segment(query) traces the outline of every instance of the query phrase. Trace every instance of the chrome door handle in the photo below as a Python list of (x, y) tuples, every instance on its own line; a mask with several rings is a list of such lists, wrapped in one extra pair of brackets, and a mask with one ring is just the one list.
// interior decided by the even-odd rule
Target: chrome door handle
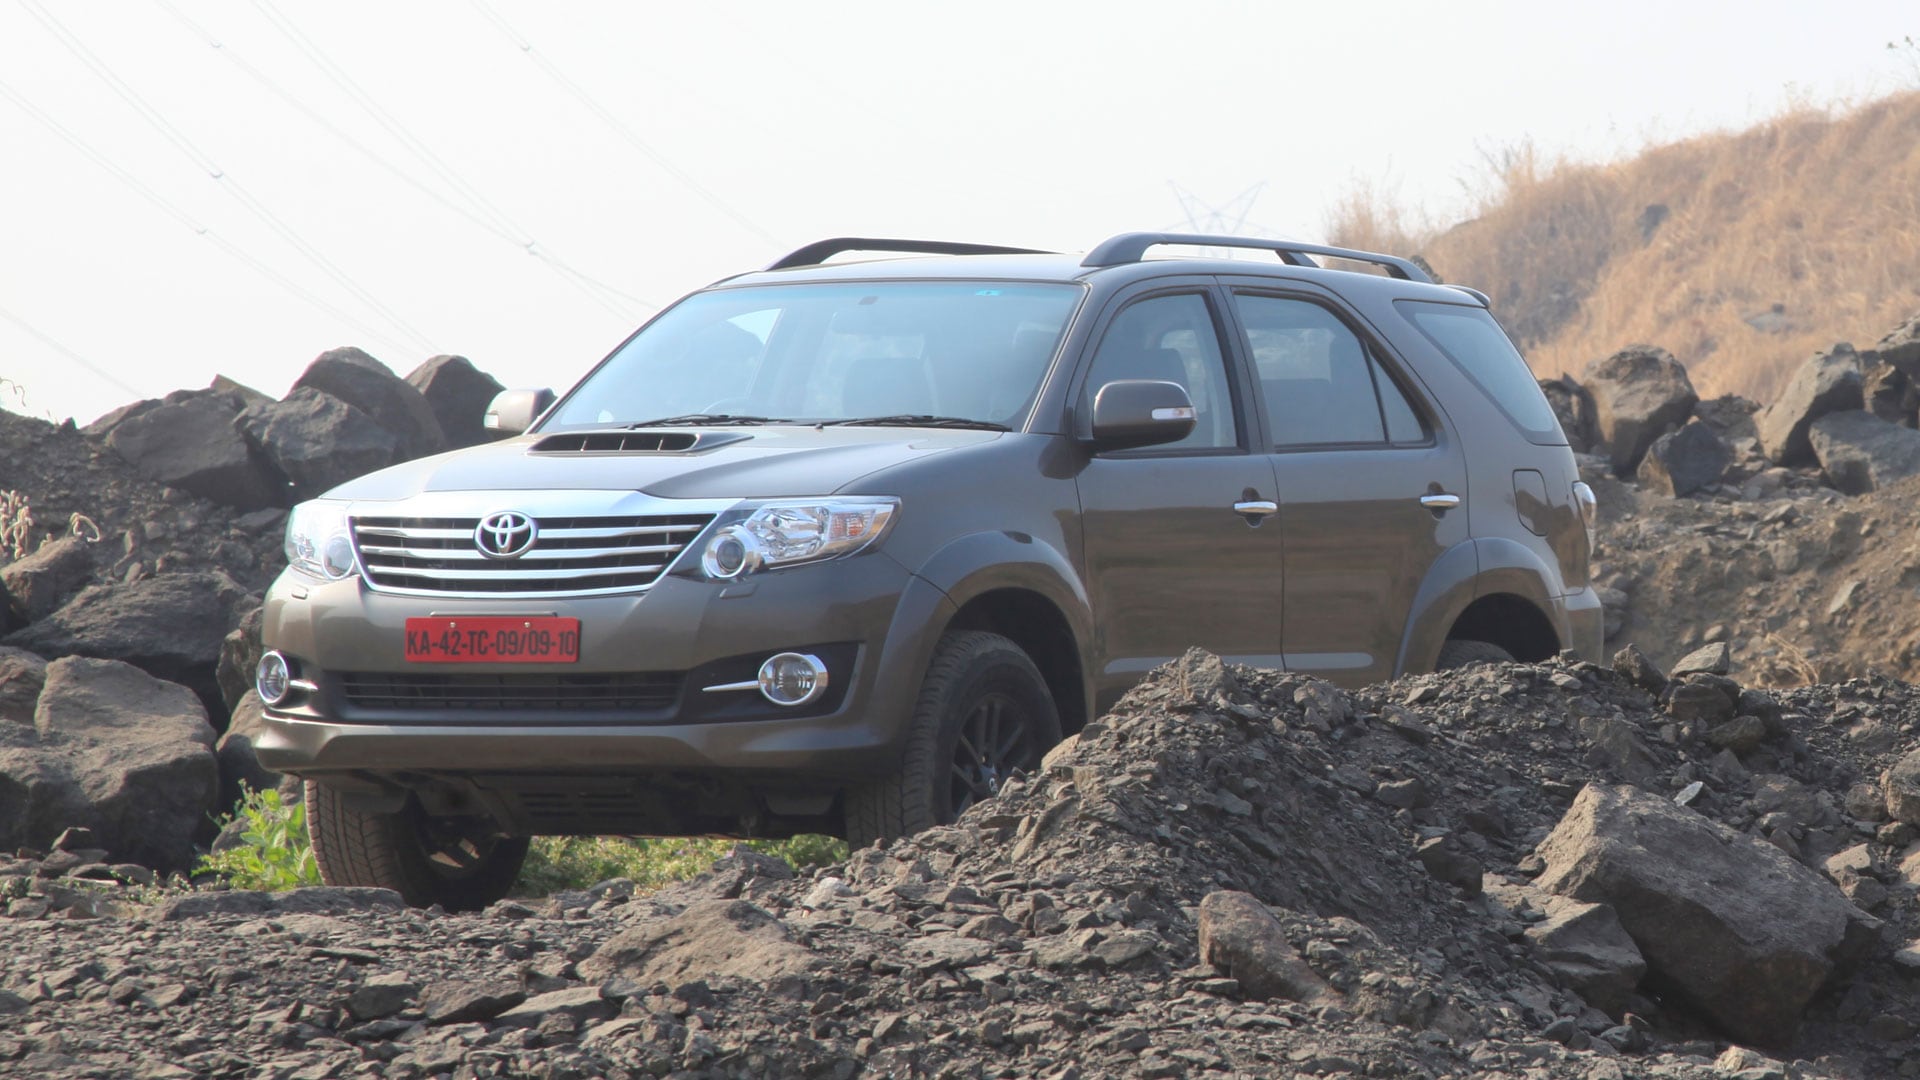
[(1266, 517), (1278, 512), (1279, 506), (1277, 502), (1270, 500), (1243, 500), (1235, 503), (1233, 508), (1236, 513), (1251, 517)]
[(1422, 506), (1430, 510), (1438, 512), (1455, 508), (1460, 504), (1461, 500), (1459, 496), (1451, 493), (1436, 493), (1421, 496), (1419, 500)]

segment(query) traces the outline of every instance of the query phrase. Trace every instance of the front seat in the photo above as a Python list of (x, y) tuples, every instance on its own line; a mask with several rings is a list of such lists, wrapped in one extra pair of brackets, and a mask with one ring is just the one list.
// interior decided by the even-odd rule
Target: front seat
[(902, 414), (915, 415), (935, 413), (934, 393), (921, 359), (906, 357), (869, 357), (854, 361), (849, 365), (842, 392), (842, 408), (847, 419)]

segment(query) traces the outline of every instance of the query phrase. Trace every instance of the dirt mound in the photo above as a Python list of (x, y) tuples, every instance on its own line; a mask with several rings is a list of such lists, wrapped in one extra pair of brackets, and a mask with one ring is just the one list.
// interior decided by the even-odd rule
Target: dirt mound
[[(1670, 683), (1647, 663), (1484, 666), (1345, 693), (1318, 681), (1222, 664), (1198, 652), (1153, 674), (1108, 716), (1051, 754), (1043, 775), (1018, 779), (959, 821), (796, 880), (782, 863), (741, 851), (698, 880), (646, 898), (621, 881), (468, 917), (385, 910), (376, 897), (323, 889), (278, 902), (250, 893), (193, 895), (132, 922), (22, 921), (30, 913), (133, 914), (131, 892), (85, 894), (42, 862), (0, 863), (0, 891), (13, 896), (0, 965), (0, 1064), (51, 1076), (96, 1071), (431, 1076), (465, 1065), (476, 1075), (903, 1076), (1502, 1075), (1544, 1077), (1787, 1075), (1865, 1077), (1898, 1075), (1920, 1024), (1920, 995), (1894, 952), (1916, 932), (1914, 827), (1889, 822), (1879, 778), (1914, 742), (1920, 695), (1903, 683), (1861, 682), (1773, 695), (1742, 690), (1707, 657)], [(1872, 908), (1868, 949), (1823, 973), (1798, 1035), (1757, 1051), (1733, 1048), (1682, 972), (1638, 974), (1665, 955), (1658, 927), (1585, 945), (1568, 928), (1595, 922), (1594, 908), (1536, 887), (1554, 851), (1539, 847), (1579, 800), (1625, 784), (1668, 806), (1721, 847), (1822, 867), (1822, 903)], [(1891, 726), (1899, 745), (1870, 751), (1846, 732), (1865, 722)], [(1750, 979), (1770, 991), (1778, 974), (1763, 964)], [(136, 1034), (158, 1023), (170, 1033), (162, 1045)], [(1594, 981), (1596, 964), (1627, 981)], [(69, 856), (59, 874), (89, 874)]]

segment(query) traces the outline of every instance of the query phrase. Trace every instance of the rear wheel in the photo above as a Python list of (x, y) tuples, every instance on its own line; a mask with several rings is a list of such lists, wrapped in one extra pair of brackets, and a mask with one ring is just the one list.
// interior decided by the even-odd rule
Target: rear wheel
[(1493, 643), (1469, 639), (1448, 639), (1443, 645), (1435, 665), (1437, 671), (1464, 667), (1476, 663), (1514, 662), (1514, 657), (1506, 649)]
[(305, 797), (309, 833), (321, 877), (328, 885), (381, 887), (395, 890), (412, 906), (439, 904), (451, 911), (476, 910), (504, 897), (512, 886), (528, 853), (529, 839), (500, 836), (490, 821), (480, 818), (429, 816), (412, 799), (397, 813), (368, 813), (349, 808), (340, 792), (308, 780)]
[(846, 835), (855, 846), (907, 835), (935, 825), (950, 823), (974, 803), (993, 796), (1011, 772), (1037, 770), (1044, 753), (1060, 740), (1060, 720), (1050, 690), (1028, 655), (1006, 637), (981, 631), (954, 631), (943, 635), (930, 664), (916, 705), (904, 760), (899, 770), (883, 780), (847, 791), (845, 803)]

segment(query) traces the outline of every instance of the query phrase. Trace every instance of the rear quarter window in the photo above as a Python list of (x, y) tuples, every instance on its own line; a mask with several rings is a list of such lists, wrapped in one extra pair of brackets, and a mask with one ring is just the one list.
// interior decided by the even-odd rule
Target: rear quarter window
[(1561, 446), (1567, 441), (1550, 406), (1528, 366), (1497, 321), (1482, 306), (1399, 299), (1395, 307), (1472, 381), (1532, 443)]

